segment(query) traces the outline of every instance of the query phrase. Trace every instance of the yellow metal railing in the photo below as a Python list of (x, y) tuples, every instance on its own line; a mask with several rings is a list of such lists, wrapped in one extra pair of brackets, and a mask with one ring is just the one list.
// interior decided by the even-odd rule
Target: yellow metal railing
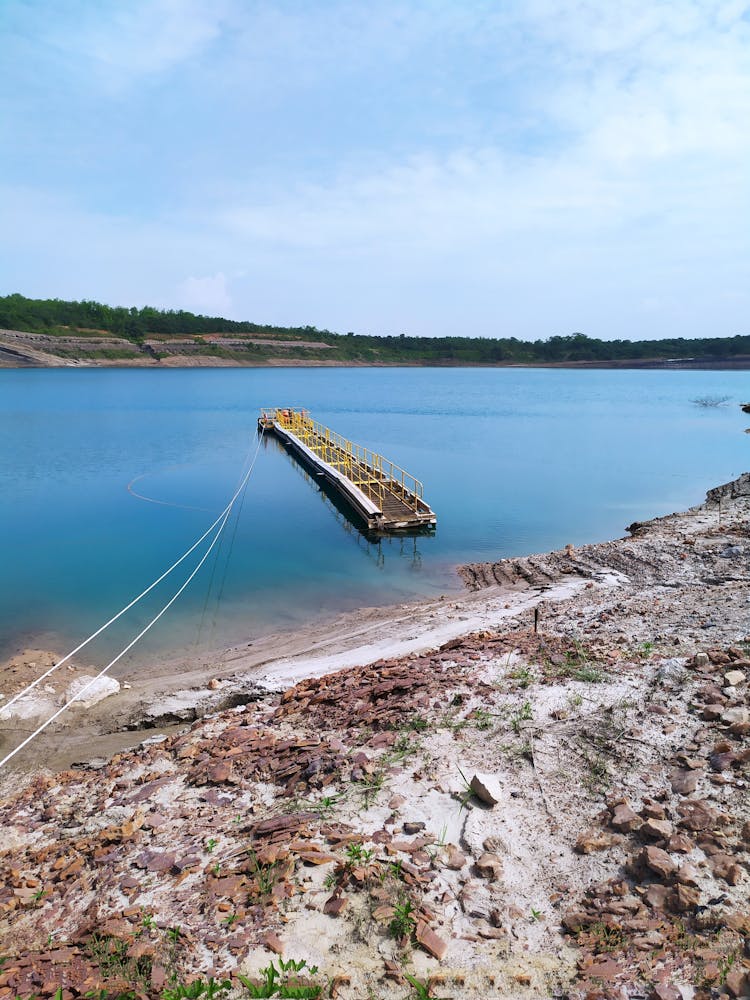
[(310, 418), (308, 411), (294, 408), (269, 407), (261, 409), (261, 423), (270, 426), (275, 422), (282, 428), (292, 433), (308, 448), (326, 463), (338, 470), (372, 499), (378, 501), (381, 507), (387, 493), (391, 494), (415, 512), (424, 509), (423, 494), (423, 484), (401, 468), (379, 454), (352, 442), (329, 428)]

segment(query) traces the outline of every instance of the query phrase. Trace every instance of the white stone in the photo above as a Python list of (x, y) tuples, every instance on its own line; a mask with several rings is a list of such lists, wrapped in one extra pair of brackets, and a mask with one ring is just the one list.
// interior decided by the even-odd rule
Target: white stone
[(498, 780), (494, 775), (475, 773), (472, 778), (470, 784), (470, 789), (479, 800), (490, 806), (494, 806), (500, 801), (502, 794), (501, 786)]
[[(76, 698), (74, 705), (84, 708), (89, 708), (106, 698), (120, 692), (120, 684), (116, 679), (104, 676), (97, 678), (87, 675), (81, 675), (69, 684), (63, 697), (63, 703)], [(76, 697), (88, 684), (92, 684), (80, 698)]]
[(750, 721), (750, 714), (747, 708), (741, 706), (727, 709), (723, 713), (721, 717), (721, 721), (728, 724), (744, 723)]
[(731, 686), (736, 686), (745, 681), (745, 675), (743, 671), (737, 669), (728, 671), (724, 676), (724, 679), (727, 684)]
[(25, 720), (32, 719), (53, 714), (56, 706), (49, 698), (35, 692), (31, 692), (9, 706), (0, 709), (0, 722), (7, 721), (12, 719)]

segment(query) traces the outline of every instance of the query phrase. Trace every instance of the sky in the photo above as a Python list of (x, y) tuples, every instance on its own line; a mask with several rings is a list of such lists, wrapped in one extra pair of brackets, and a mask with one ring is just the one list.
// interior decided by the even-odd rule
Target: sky
[(174, 308), (280, 325), (305, 325), (356, 333), (542, 338), (579, 331), (602, 339), (750, 334), (750, 0), (346, 0), (0, 0), (0, 292)]

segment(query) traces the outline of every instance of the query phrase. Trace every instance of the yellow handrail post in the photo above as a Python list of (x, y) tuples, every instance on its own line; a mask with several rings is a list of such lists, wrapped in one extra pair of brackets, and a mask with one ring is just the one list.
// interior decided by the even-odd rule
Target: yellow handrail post
[(280, 428), (289, 431), (315, 455), (328, 465), (336, 469), (380, 507), (380, 518), (385, 517), (384, 524), (388, 523), (388, 516), (396, 523), (399, 519), (398, 509), (415, 512), (417, 523), (435, 524), (434, 514), (424, 502), (423, 484), (394, 463), (364, 446), (354, 443), (340, 434), (312, 419), (307, 410), (290, 407), (263, 407), (261, 411), (261, 422), (266, 426), (275, 424)]

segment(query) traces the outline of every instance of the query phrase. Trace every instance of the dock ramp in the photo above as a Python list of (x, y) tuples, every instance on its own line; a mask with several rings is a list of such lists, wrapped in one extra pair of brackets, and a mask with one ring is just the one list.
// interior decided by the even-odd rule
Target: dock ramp
[(259, 428), (276, 435), (295, 458), (326, 479), (328, 483), (364, 520), (370, 531), (387, 534), (434, 528), (437, 516), (423, 499), (423, 485), (407, 472), (382, 456), (354, 443), (312, 419), (307, 410), (289, 407), (262, 408), (258, 422)]

